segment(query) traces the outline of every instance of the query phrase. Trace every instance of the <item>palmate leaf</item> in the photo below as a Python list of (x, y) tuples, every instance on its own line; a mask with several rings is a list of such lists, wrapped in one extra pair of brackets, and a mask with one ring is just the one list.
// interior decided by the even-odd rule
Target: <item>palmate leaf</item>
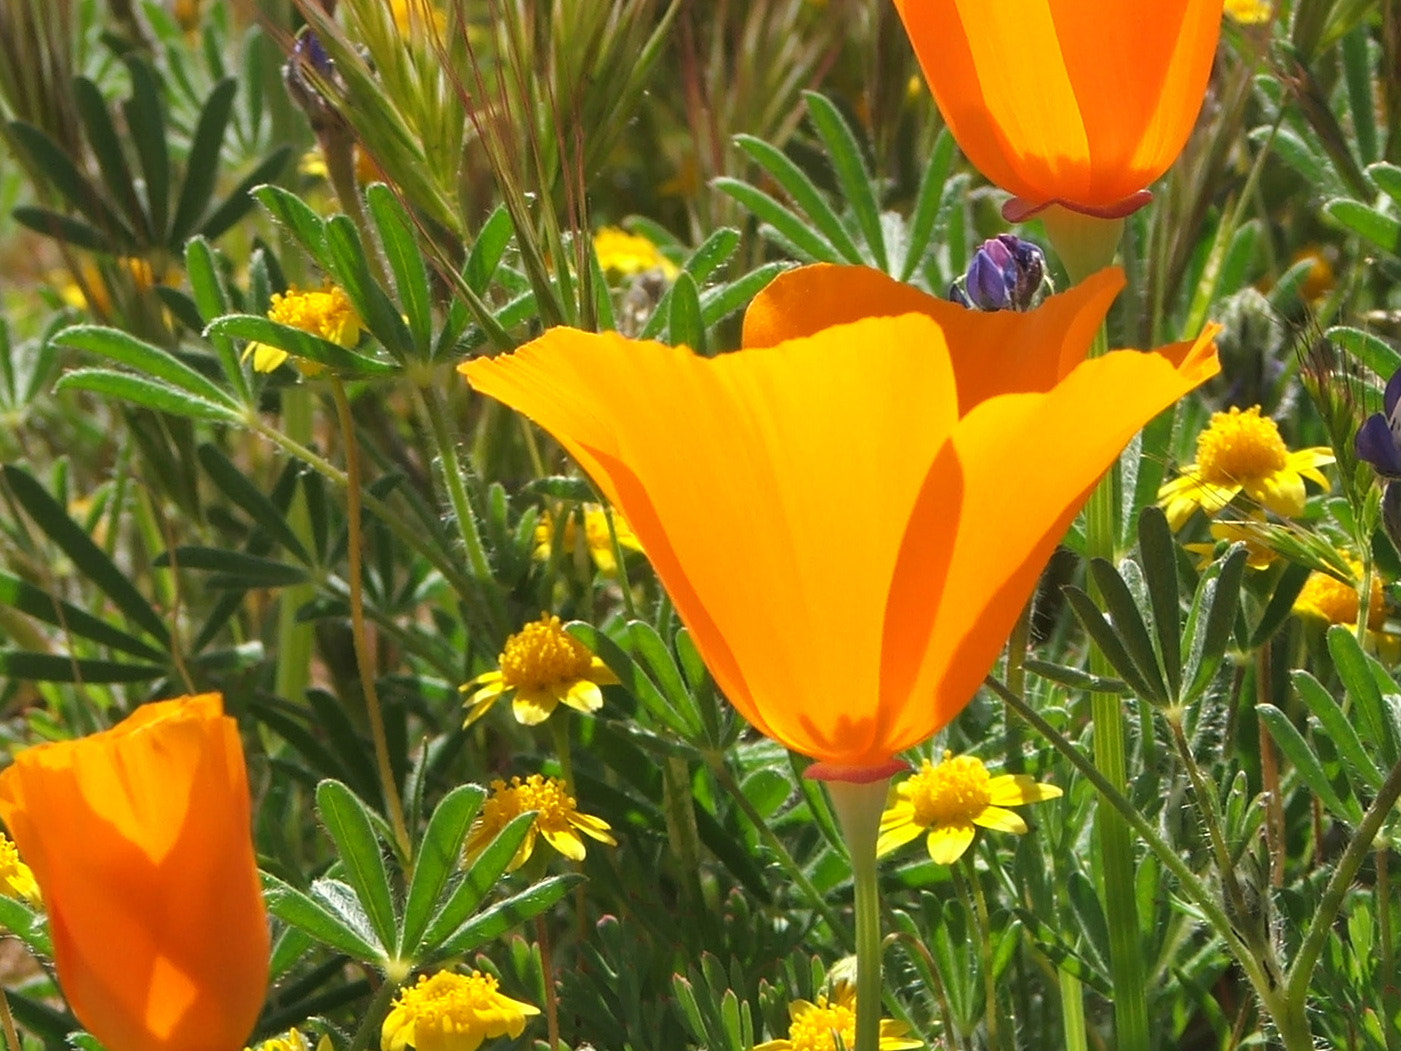
[(320, 363), (346, 376), (367, 377), (391, 374), (398, 370), (395, 365), (362, 355), (311, 333), (256, 315), (234, 314), (212, 321), (205, 331), (208, 338), (231, 337), (265, 344), (283, 350), (292, 355)]
[(347, 877), (382, 946), (393, 946), (396, 942), (397, 921), (381, 845), (365, 804), (340, 781), (324, 780), (316, 787), (317, 810), (323, 825), (333, 840)]
[[(262, 878), (265, 901), (270, 914), (287, 924), (302, 930), (318, 942), (362, 962), (377, 963), (383, 960), (384, 954), (381, 948), (373, 944), (363, 926), (346, 917), (343, 909), (334, 909), (328, 906), (319, 894), (314, 898), (264, 871)], [(317, 881), (314, 887), (331, 881)]]
[(466, 953), (535, 917), (561, 900), (567, 892), (583, 878), (581, 874), (571, 873), (565, 875), (550, 877), (494, 905), (474, 916), (434, 946), (430, 959), (441, 959)]
[(445, 796), (433, 812), (416, 856), (413, 874), (407, 894), (399, 943), (399, 956), (414, 959), (450, 877), (460, 868), (464, 840), (487, 793), (478, 785), (462, 785)]
[(161, 381), (129, 373), (100, 368), (82, 368), (66, 373), (55, 385), (55, 390), (84, 390), (171, 415), (214, 422), (235, 423), (241, 419), (240, 415), (223, 406), (191, 394)]
[(222, 388), (171, 353), (118, 329), (91, 325), (78, 325), (63, 330), (54, 337), (58, 344), (100, 355), (127, 367), (140, 376), (154, 378), (205, 403), (221, 407), (227, 414), (238, 415), (238, 405)]

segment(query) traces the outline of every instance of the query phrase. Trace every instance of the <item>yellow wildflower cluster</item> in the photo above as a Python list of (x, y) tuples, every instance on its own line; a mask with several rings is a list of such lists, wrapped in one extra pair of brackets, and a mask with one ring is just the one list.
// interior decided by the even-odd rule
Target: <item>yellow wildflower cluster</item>
[(616, 845), (609, 824), (601, 819), (578, 811), (575, 799), (559, 779), (533, 774), (523, 779), (514, 776), (509, 784), (500, 779), (492, 781), (492, 793), (485, 802), (469, 834), (464, 853), (469, 863), (513, 820), (522, 814), (534, 811), (537, 817), (507, 868), (512, 872), (531, 857), (537, 836), (543, 836), (549, 844), (570, 860), (581, 861), (586, 855), (585, 844), (579, 833), (609, 845)]
[[(597, 571), (605, 576), (615, 576), (618, 568), (608, 523), (608, 515), (599, 504), (583, 504), (578, 513), (571, 513), (565, 517), (563, 537), (559, 541), (565, 553), (574, 551), (579, 541), (577, 520), (582, 514), (584, 529), (584, 542)], [(549, 511), (544, 511), (537, 523), (534, 535), (535, 545), (534, 558), (547, 561), (554, 546), (558, 530), (554, 518)], [(615, 511), (611, 516), (620, 549), (642, 552), (642, 545), (626, 521)]]
[[(334, 285), (327, 285), (321, 290), (304, 292), (293, 287), (284, 293), (274, 294), (267, 315), (270, 320), (310, 333), (343, 347), (352, 347), (359, 340), (361, 324), (358, 315), (343, 289)], [(259, 372), (272, 372), (290, 357), (287, 351), (255, 341), (245, 349), (244, 358), (252, 356), (254, 369)], [(298, 359), (298, 365), (306, 375), (314, 375), (321, 371), (320, 364)]]
[[(855, 1048), (856, 998), (854, 987), (847, 983), (838, 983), (831, 997), (820, 995), (815, 1003), (799, 999), (789, 1005), (790, 1023), (788, 1036), (757, 1045), (752, 1051), (837, 1051), (838, 1047)], [(879, 1051), (907, 1051), (924, 1046), (922, 1042), (908, 1036), (908, 1029), (903, 1023), (883, 1018), (880, 1023)]]
[(514, 693), (513, 711), (517, 720), (524, 725), (537, 725), (547, 719), (561, 702), (583, 713), (590, 713), (599, 709), (604, 701), (599, 686), (618, 683), (617, 678), (583, 643), (565, 631), (559, 617), (544, 613), (541, 618), (509, 637), (498, 659), (499, 670), (482, 674), (460, 687), (464, 693), (475, 689), (465, 702), (469, 710), (465, 725), (469, 725), (484, 715), (499, 697)]
[(643, 236), (631, 233), (616, 227), (604, 227), (595, 234), (594, 246), (601, 268), (607, 272), (622, 276), (634, 276), (650, 270), (660, 270), (669, 281), (679, 275), (679, 268), (662, 254), (655, 243)]
[(499, 991), (499, 983), (494, 976), (474, 970), (469, 976), (443, 970), (431, 976), (421, 976), (416, 984), (401, 990), (383, 1024), (381, 1038), (382, 1051), (400, 1051), (409, 1046), (421, 1051), (475, 1051), (485, 1040), (502, 1036), (518, 1037), (523, 1032), (527, 1017), (540, 1014), (536, 1007), (507, 997)]
[(1246, 25), (1262, 24), (1269, 21), (1272, 15), (1272, 4), (1266, 0), (1225, 0), (1224, 8), (1225, 14), (1235, 22)]

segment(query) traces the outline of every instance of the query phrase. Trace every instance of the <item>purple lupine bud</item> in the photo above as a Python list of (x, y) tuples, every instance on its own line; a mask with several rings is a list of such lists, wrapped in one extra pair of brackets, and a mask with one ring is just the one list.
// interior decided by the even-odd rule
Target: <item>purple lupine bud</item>
[[(1384, 394), (1383, 412), (1373, 414), (1360, 426), (1355, 439), (1355, 447), (1359, 459), (1371, 464), (1380, 476), (1389, 480), (1401, 480), (1401, 410), (1401, 369), (1389, 378)], [(1392, 486), (1388, 486), (1387, 498), (1390, 499)], [(1400, 489), (1396, 500), (1401, 501)]]
[(314, 31), (305, 26), (297, 36), (292, 54), (283, 69), (284, 81), (290, 97), (308, 116), (314, 130), (318, 131), (331, 126), (339, 126), (342, 122), (340, 117), (321, 90), (321, 85), (341, 86), (334, 63)]
[(962, 296), (955, 296), (951, 290), (949, 298), (985, 310), (1026, 310), (1032, 306), (1044, 279), (1044, 255), (1038, 246), (1009, 234), (1001, 234), (984, 242), (975, 253), (963, 281)]

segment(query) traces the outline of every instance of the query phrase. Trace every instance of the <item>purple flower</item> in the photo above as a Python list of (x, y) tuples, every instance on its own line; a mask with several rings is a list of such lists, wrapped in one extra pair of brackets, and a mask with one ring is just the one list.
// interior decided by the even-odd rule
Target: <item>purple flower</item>
[(1001, 234), (984, 242), (977, 250), (969, 266), (961, 287), (956, 282), (950, 290), (949, 298), (965, 306), (987, 311), (1030, 309), (1043, 281), (1045, 269), (1043, 251), (1036, 245), (1009, 234)]
[(1383, 412), (1373, 414), (1359, 428), (1355, 441), (1356, 452), (1360, 459), (1372, 465), (1380, 477), (1391, 480), (1401, 480), (1401, 412), (1397, 411), (1401, 403), (1401, 368), (1389, 378), (1384, 395)]

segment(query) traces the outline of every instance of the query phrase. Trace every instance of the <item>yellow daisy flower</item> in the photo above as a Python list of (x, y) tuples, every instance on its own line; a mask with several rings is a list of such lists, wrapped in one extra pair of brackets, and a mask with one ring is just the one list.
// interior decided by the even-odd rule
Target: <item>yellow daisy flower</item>
[(564, 783), (558, 779), (533, 774), (524, 779), (513, 777), (509, 785), (499, 778), (492, 782), (492, 793), (485, 802), (470, 831), (464, 850), (464, 862), (470, 864), (512, 820), (524, 813), (536, 811), (535, 820), (506, 870), (513, 871), (528, 860), (533, 851), (537, 836), (541, 836), (561, 854), (573, 861), (582, 861), (586, 855), (585, 844), (579, 833), (612, 846), (617, 846), (609, 824), (601, 819), (578, 811), (574, 797), (570, 796)]
[[(1329, 573), (1316, 571), (1310, 574), (1293, 605), (1293, 612), (1300, 617), (1318, 622), (1325, 626), (1340, 625), (1356, 630), (1360, 609), (1359, 585), (1362, 577), (1362, 565), (1354, 559), (1348, 559), (1352, 579), (1346, 583)], [(1366, 648), (1388, 663), (1395, 663), (1401, 656), (1401, 636), (1385, 630), (1386, 612), (1382, 581), (1374, 574), (1368, 608)]]
[[(598, 572), (606, 576), (615, 576), (618, 569), (608, 525), (607, 515), (600, 504), (584, 504), (581, 509), (584, 522), (584, 538), (588, 552)], [(555, 542), (556, 526), (552, 515), (548, 510), (543, 512), (536, 525), (534, 557), (539, 560), (548, 560)], [(628, 524), (616, 510), (612, 515), (620, 549), (642, 552), (642, 545)], [(573, 551), (578, 541), (577, 514), (571, 513), (565, 518), (564, 535), (561, 542), (564, 552)]]
[[(351, 348), (359, 341), (361, 322), (343, 288), (333, 285), (328, 285), (321, 290), (304, 292), (292, 287), (285, 293), (273, 294), (267, 317), (271, 320), (310, 333), (343, 347)], [(270, 372), (281, 366), (291, 356), (284, 350), (254, 341), (245, 348), (243, 359), (252, 355), (255, 372)], [(298, 366), (305, 375), (314, 375), (322, 371), (319, 363), (299, 359)]]
[(449, 971), (441, 971), (431, 976), (420, 976), (417, 984), (401, 990), (383, 1024), (381, 1038), (382, 1051), (400, 1051), (409, 1046), (421, 1051), (475, 1051), (486, 1039), (503, 1036), (518, 1037), (523, 1032), (527, 1017), (540, 1014), (536, 1007), (507, 997), (499, 991), (499, 983), (494, 976), (475, 970), (466, 976)]
[(244, 1051), (311, 1051), (311, 1046), (306, 1036), (299, 1029), (293, 1028), (282, 1034), (262, 1041), (253, 1047)]
[(1266, 0), (1225, 0), (1224, 10), (1226, 15), (1234, 21), (1241, 24), (1250, 25), (1260, 24), (1268, 21), (1272, 13), (1272, 5)]
[(499, 670), (482, 674), (460, 687), (464, 693), (475, 688), (465, 703), (469, 710), (464, 725), (469, 725), (484, 715), (499, 697), (514, 692), (513, 711), (517, 721), (525, 725), (536, 725), (546, 720), (561, 702), (583, 713), (599, 710), (603, 702), (600, 686), (619, 683), (617, 677), (577, 639), (565, 631), (558, 617), (545, 613), (541, 618), (509, 637), (498, 659)]
[(634, 276), (653, 269), (660, 269), (668, 280), (674, 279), (679, 273), (679, 268), (662, 254), (655, 243), (643, 236), (629, 233), (617, 227), (604, 227), (594, 235), (594, 246), (601, 269), (622, 276)]
[(43, 904), (41, 893), (32, 871), (19, 857), (16, 845), (7, 837), (0, 833), (0, 894), (14, 898), (23, 899), (36, 909), (41, 908)]
[[(856, 996), (854, 987), (848, 983), (838, 983), (831, 997), (819, 996), (816, 1003), (800, 999), (789, 1004), (790, 1024), (788, 1036), (756, 1045), (751, 1051), (837, 1051), (839, 1039), (842, 1049), (855, 1047)], [(923, 1042), (909, 1037), (907, 1027), (899, 1021), (881, 1019), (879, 1046), (882, 1051), (906, 1051), (924, 1046)]]
[(881, 856), (917, 838), (927, 830), (927, 845), (931, 858), (938, 864), (952, 864), (961, 857), (974, 840), (976, 826), (1021, 835), (1028, 830), (1023, 818), (1004, 807), (1044, 801), (1062, 796), (1061, 788), (1036, 782), (1030, 776), (1016, 773), (991, 776), (979, 758), (945, 752), (942, 762), (936, 767), (926, 759), (919, 770), (897, 787), (899, 801), (883, 813), (877, 851)]
[(1209, 425), (1198, 437), (1196, 463), (1184, 467), (1179, 477), (1161, 486), (1157, 501), (1165, 510), (1171, 529), (1179, 530), (1198, 507), (1212, 516), (1230, 504), (1242, 492), (1259, 506), (1287, 518), (1301, 514), (1306, 498), (1304, 479), (1312, 480), (1328, 491), (1330, 483), (1318, 468), (1335, 462), (1331, 448), (1315, 447), (1291, 452), (1282, 439), (1275, 420), (1261, 416), (1258, 404), (1243, 412), (1236, 408), (1213, 414)]

